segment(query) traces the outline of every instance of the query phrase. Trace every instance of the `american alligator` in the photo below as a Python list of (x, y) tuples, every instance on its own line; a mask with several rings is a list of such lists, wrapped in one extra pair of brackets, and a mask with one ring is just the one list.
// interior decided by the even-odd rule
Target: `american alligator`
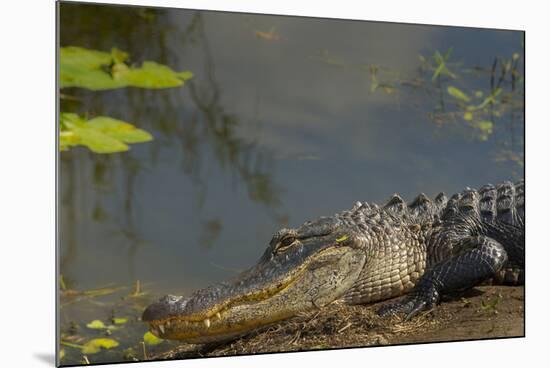
[(267, 249), (257, 264), (231, 281), (219, 283), (198, 291), (188, 297), (168, 295), (147, 307), (142, 317), (154, 335), (164, 338), (180, 340), (191, 343), (203, 343), (233, 339), (265, 325), (291, 317), (298, 313), (322, 307), (336, 300), (349, 304), (366, 304), (405, 295), (398, 300), (382, 306), (378, 311), (381, 316), (397, 314), (409, 319), (424, 310), (430, 309), (440, 302), (442, 295), (463, 291), (488, 280), (498, 283), (517, 285), (524, 284), (524, 180), (514, 183), (506, 182), (496, 186), (486, 185), (477, 190), (468, 188), (448, 199), (442, 192), (432, 200), (422, 193), (408, 205), (397, 195), (393, 195), (383, 206), (358, 202), (350, 209), (329, 217), (322, 217), (293, 229), (281, 229), (275, 233)]

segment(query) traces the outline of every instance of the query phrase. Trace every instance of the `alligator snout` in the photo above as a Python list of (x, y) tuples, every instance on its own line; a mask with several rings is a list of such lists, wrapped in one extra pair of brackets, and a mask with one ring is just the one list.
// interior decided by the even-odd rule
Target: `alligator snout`
[(142, 321), (146, 322), (150, 322), (158, 320), (164, 320), (179, 315), (184, 310), (188, 300), (182, 296), (166, 295), (156, 302), (148, 306), (145, 310), (142, 315)]

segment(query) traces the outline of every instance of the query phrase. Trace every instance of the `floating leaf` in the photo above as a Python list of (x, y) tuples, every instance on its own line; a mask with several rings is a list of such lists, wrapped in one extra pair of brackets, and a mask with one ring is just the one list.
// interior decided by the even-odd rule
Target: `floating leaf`
[(116, 340), (109, 338), (96, 338), (98, 339), (93, 339), (85, 343), (82, 349), (82, 354), (92, 354), (100, 352), (102, 348), (106, 349), (110, 349), (118, 346), (120, 344)]
[(97, 153), (111, 153), (127, 151), (129, 148), (127, 145), (120, 141), (96, 130), (85, 127), (74, 127), (72, 132), (80, 138), (78, 143), (87, 146), (91, 150)]
[(100, 67), (103, 65), (107, 65), (111, 62), (112, 58), (111, 54), (105, 52), (76, 47), (61, 47), (59, 53), (59, 60), (62, 65), (69, 65), (83, 67), (91, 69)]
[(64, 349), (60, 349), (59, 356), (59, 360), (60, 360), (64, 359), (65, 355), (65, 351)]
[(491, 121), (485, 120), (477, 123), (478, 128), (482, 131), (486, 133), (491, 134), (493, 130), (493, 124)]
[(473, 113), (468, 111), (464, 113), (463, 119), (466, 121), (471, 121), (473, 118)]
[(84, 145), (94, 152), (99, 153), (110, 153), (127, 151), (129, 148), (126, 143), (139, 143), (149, 141), (153, 138), (148, 132), (137, 128), (129, 123), (108, 117), (101, 116), (88, 121), (75, 114), (69, 113), (62, 113), (60, 116), (60, 146), (61, 150), (65, 150), (72, 146), (80, 145)]
[(157, 337), (150, 332), (149, 331), (144, 334), (143, 339), (144, 342), (149, 345), (155, 345), (159, 344), (165, 340), (162, 339)]
[(193, 73), (190, 71), (181, 71), (183, 72), (179, 72), (175, 73), (179, 78), (185, 81), (189, 80), (193, 77)]
[(92, 329), (105, 329), (108, 327), (100, 320), (93, 320), (93, 321), (85, 325), (89, 328)]
[(150, 61), (144, 61), (141, 67), (135, 67), (125, 64), (129, 54), (113, 47), (110, 53), (77, 47), (62, 47), (60, 51), (60, 59), (59, 64), (61, 88), (70, 87), (77, 87), (95, 90), (104, 90), (131, 86), (142, 88), (166, 88), (180, 86), (194, 75), (189, 71), (177, 72), (167, 66)]
[(113, 68), (113, 78), (118, 81), (126, 83), (129, 86), (144, 88), (164, 88), (181, 86), (184, 82), (192, 77), (192, 73), (188, 72), (179, 73), (175, 72), (167, 66), (150, 61), (147, 61), (143, 63), (141, 68), (131, 68), (123, 64), (116, 64)]
[(113, 62), (116, 63), (123, 63), (128, 59), (129, 55), (129, 54), (120, 50), (116, 48), (112, 48), (111, 50), (111, 54)]
[(447, 90), (450, 95), (458, 99), (463, 101), (468, 102), (470, 101), (470, 97), (469, 97), (463, 92), (459, 89), (453, 86), (448, 86)]
[(117, 325), (124, 324), (128, 322), (128, 319), (126, 318), (113, 318), (112, 320), (115, 325)]
[(114, 138), (126, 143), (140, 143), (152, 140), (152, 136), (147, 132), (137, 128), (131, 124), (109, 117), (101, 116), (92, 119), (88, 121), (89, 126), (98, 130)]
[(483, 120), (483, 121), (476, 122), (475, 126), (480, 130), (479, 139), (483, 141), (487, 140), (490, 134), (492, 134), (493, 130), (493, 124), (492, 122), (487, 120)]
[(474, 96), (477, 98), (482, 98), (483, 96), (483, 91), (479, 90), (477, 90), (474, 92)]
[(59, 55), (59, 75), (61, 88), (68, 87), (80, 87), (94, 90), (109, 89), (123, 87), (125, 84), (114, 80), (109, 73), (101, 68), (108, 66), (113, 62), (113, 56), (109, 53), (77, 47), (61, 47)]

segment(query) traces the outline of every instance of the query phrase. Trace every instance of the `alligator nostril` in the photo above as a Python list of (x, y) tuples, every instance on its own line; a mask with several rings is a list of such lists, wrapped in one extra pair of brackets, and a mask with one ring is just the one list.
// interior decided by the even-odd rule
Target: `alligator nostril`
[(169, 303), (173, 303), (179, 301), (181, 298), (181, 296), (170, 295), (166, 295), (160, 299), (160, 302)]

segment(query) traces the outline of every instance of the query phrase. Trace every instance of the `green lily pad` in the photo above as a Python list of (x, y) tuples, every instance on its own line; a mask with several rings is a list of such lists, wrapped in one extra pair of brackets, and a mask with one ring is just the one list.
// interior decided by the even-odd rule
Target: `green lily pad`
[(105, 90), (126, 87), (151, 88), (165, 88), (181, 86), (194, 75), (188, 71), (178, 72), (165, 65), (150, 61), (144, 61), (141, 67), (131, 66), (125, 63), (130, 56), (126, 52), (113, 48), (110, 53), (71, 46), (60, 48), (59, 75), (61, 88), (72, 87), (78, 87), (93, 90)]
[(139, 129), (132, 125), (123, 121), (103, 116), (99, 116), (88, 121), (89, 126), (99, 131), (125, 143), (139, 143), (152, 140), (152, 136), (146, 131)]
[(147, 132), (137, 128), (133, 125), (123, 121), (103, 116), (97, 117), (88, 121), (72, 113), (62, 113), (60, 116), (60, 146), (61, 150), (65, 150), (77, 145), (84, 145), (94, 152), (99, 153), (111, 153), (127, 151), (129, 148), (127, 143), (140, 143), (152, 140), (154, 138)]
[(144, 342), (149, 345), (156, 345), (162, 343), (164, 340), (160, 338), (157, 337), (150, 332), (149, 331), (144, 334), (143, 339)]
[(182, 86), (184, 82), (192, 77), (192, 73), (188, 72), (175, 72), (167, 66), (150, 61), (145, 61), (140, 68), (133, 68), (129, 67), (125, 64), (116, 64), (113, 68), (113, 78), (118, 81), (124, 82), (129, 86), (152, 89)]
[(118, 346), (120, 344), (116, 340), (109, 338), (96, 338), (98, 339), (93, 339), (85, 343), (82, 349), (82, 354), (94, 354), (100, 352), (102, 348), (106, 349), (110, 349)]
[(115, 325), (117, 325), (124, 324), (128, 322), (128, 319), (126, 318), (113, 318), (112, 320)]
[(111, 62), (112, 58), (111, 54), (105, 52), (99, 51), (78, 47), (61, 47), (59, 53), (59, 57), (61, 64), (77, 66), (88, 68), (97, 68), (103, 65), (109, 64)]
[(129, 57), (129, 54), (126, 52), (121, 51), (116, 48), (113, 48), (111, 51), (112, 60), (116, 63), (122, 63), (126, 61)]
[(87, 324), (85, 326), (91, 329), (105, 329), (108, 327), (100, 320), (94, 320)]
[(74, 134), (79, 137), (78, 144), (85, 145), (91, 150), (97, 153), (110, 153), (127, 151), (129, 148), (128, 146), (119, 140), (108, 135), (93, 129), (86, 127), (77, 127), (72, 128)]

